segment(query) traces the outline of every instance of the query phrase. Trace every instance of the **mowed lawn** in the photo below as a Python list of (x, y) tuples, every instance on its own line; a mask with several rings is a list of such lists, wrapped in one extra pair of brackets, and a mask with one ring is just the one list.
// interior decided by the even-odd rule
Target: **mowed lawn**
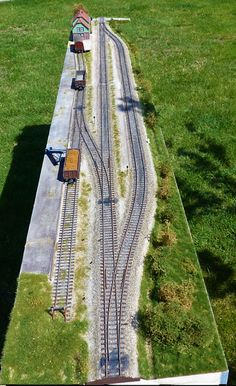
[[(104, 0), (84, 1), (92, 16), (127, 16), (131, 18), (131, 23), (120, 23), (121, 36), (127, 40), (149, 90), (158, 113), (157, 123), (164, 135), (203, 272), (231, 373), (232, 378), (236, 376), (236, 308), (235, 295), (236, 291), (235, 220), (236, 161), (235, 142), (235, 62), (236, 56), (235, 41), (236, 1), (205, 0), (191, 1), (138, 0), (134, 2), (123, 0), (108, 2)], [(0, 136), (1, 146), (0, 169), (0, 243), (1, 247), (0, 300), (1, 316), (0, 327), (2, 349), (10, 311), (14, 301), (16, 284), (42, 160), (44, 148), (54, 108), (69, 32), (73, 1), (34, 0), (28, 1), (15, 0), (11, 3), (0, 3), (0, 34), (1, 52), (0, 75)]]
[(131, 44), (143, 77), (149, 81), (148, 87), (152, 90), (153, 102), (158, 113), (158, 126), (162, 129), (168, 149), (197, 251), (230, 370), (232, 383), (236, 376), (236, 251), (235, 237), (236, 233), (236, 124), (236, 79), (235, 75), (236, 43), (236, 1), (220, 1), (200, 0), (196, 2), (190, 1), (144, 1), (136, 2), (128, 8), (132, 22), (120, 26), (121, 34)]

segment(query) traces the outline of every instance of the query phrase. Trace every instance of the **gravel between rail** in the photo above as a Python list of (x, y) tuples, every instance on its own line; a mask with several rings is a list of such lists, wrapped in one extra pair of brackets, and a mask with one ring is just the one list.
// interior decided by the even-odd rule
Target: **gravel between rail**
[[(147, 239), (144, 243), (144, 239), (150, 233), (155, 206), (154, 201), (155, 185), (148, 191), (147, 176), (152, 176), (152, 181), (155, 180), (150, 154), (147, 157), (147, 165), (144, 153), (148, 153), (145, 132), (139, 109), (137, 109), (138, 99), (134, 92), (133, 80), (130, 80), (130, 65), (126, 57), (127, 53), (122, 44), (105, 26), (104, 20), (100, 19), (100, 37), (105, 32), (108, 38), (112, 38), (116, 48), (118, 59), (117, 63), (119, 74), (122, 80), (123, 98), (123, 111), (126, 115), (127, 128), (132, 161), (132, 193), (127, 208), (126, 219), (121, 218), (123, 231), (119, 238), (119, 247), (116, 254), (114, 267), (108, 283), (106, 268), (101, 269), (102, 273), (100, 286), (103, 297), (104, 286), (106, 294), (110, 292), (110, 298), (114, 305), (111, 312), (102, 304), (100, 310), (100, 318), (104, 309), (105, 314), (100, 322), (100, 329), (104, 328), (102, 320), (106, 319), (107, 331), (107, 357), (104, 358), (103, 339), (98, 337), (97, 342), (100, 342), (101, 351), (100, 359), (97, 370), (91, 373), (91, 380), (107, 376), (138, 376), (136, 349), (136, 344), (134, 328), (131, 320), (137, 310), (138, 295), (141, 276), (142, 259), (147, 247)], [(137, 271), (139, 280), (133, 286), (133, 268)], [(135, 309), (130, 304), (130, 293), (135, 294)], [(104, 162), (104, 169), (109, 172), (109, 163)], [(104, 78), (101, 83), (104, 88), (107, 82)], [(107, 200), (108, 208), (113, 200)], [(99, 346), (95, 343), (93, 349)], [(118, 342), (117, 348), (113, 345)], [(132, 341), (135, 345), (129, 346)], [(103, 110), (107, 108), (104, 104)], [(149, 202), (147, 206), (147, 196)], [(114, 260), (110, 254), (110, 259)], [(147, 214), (147, 218), (143, 215)], [(140, 247), (140, 239), (142, 244)]]
[[(149, 177), (155, 181), (154, 173), (150, 153), (147, 147), (145, 130), (141, 116), (141, 110), (134, 88), (134, 83), (130, 72), (131, 68), (126, 49), (120, 40), (107, 27), (102, 17), (99, 23), (99, 86), (97, 118), (98, 128), (96, 137), (93, 136), (85, 120), (84, 111), (85, 92), (77, 92), (75, 99), (76, 108), (71, 117), (71, 131), (69, 142), (71, 147), (81, 145), (81, 149), (87, 149), (83, 154), (88, 156), (90, 170), (94, 178), (96, 190), (96, 212), (99, 217), (100, 239), (97, 233), (94, 237), (99, 240), (87, 248), (96, 255), (100, 248), (100, 258), (92, 259), (91, 276), (95, 282), (89, 287), (89, 293), (86, 297), (89, 317), (94, 319), (91, 324), (94, 344), (90, 344), (91, 358), (96, 359), (96, 364), (90, 375), (90, 379), (123, 376), (138, 376), (135, 329), (134, 321), (137, 310), (139, 287), (141, 278), (143, 257), (147, 248), (147, 237), (151, 230), (155, 205), (153, 184), (148, 190)], [(123, 114), (122, 121), (127, 124), (122, 131), (126, 131), (127, 145), (130, 160), (129, 171), (130, 175), (127, 195), (130, 199), (124, 201), (126, 210), (122, 206), (122, 216), (120, 216), (119, 232), (117, 236), (117, 219), (119, 215), (120, 206), (116, 205), (119, 199), (116, 195), (118, 190), (115, 185), (117, 181), (117, 171), (114, 166), (113, 157), (113, 146), (111, 114), (111, 97), (109, 89), (110, 81), (107, 68), (108, 64), (107, 51), (108, 39), (113, 43), (112, 54), (117, 60), (117, 69), (116, 73), (120, 78), (120, 86), (121, 98), (119, 114)], [(63, 285), (56, 280), (64, 275), (54, 275), (54, 294)], [(83, 57), (80, 53), (77, 57), (77, 69), (84, 66)], [(70, 299), (73, 286), (70, 278)], [(95, 299), (101, 305), (92, 304)], [(68, 245), (68, 238), (64, 241)]]

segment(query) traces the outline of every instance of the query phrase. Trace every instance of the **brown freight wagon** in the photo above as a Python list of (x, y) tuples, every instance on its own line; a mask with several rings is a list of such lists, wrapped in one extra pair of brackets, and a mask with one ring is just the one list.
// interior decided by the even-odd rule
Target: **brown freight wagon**
[(79, 53), (84, 52), (84, 46), (83, 41), (75, 41), (74, 45), (75, 51), (76, 52), (77, 52)]
[(75, 148), (70, 148), (72, 149), (67, 149), (67, 151), (65, 159), (63, 173), (63, 177), (64, 181), (71, 182), (72, 182), (79, 178), (80, 158), (80, 153), (79, 149)]
[(86, 84), (86, 82), (85, 78), (86, 74), (85, 70), (78, 70), (76, 71), (75, 84), (75, 88), (79, 90), (85, 89), (84, 88)]

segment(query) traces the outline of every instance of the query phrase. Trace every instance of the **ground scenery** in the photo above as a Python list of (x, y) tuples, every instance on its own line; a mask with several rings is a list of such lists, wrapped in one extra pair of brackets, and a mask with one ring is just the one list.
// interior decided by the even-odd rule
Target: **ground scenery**
[[(86, 7), (94, 18), (101, 16), (130, 17), (130, 21), (123, 22), (113, 21), (109, 24), (128, 46), (158, 181), (155, 220), (145, 261), (140, 296), (138, 318), (138, 363), (140, 376), (147, 378), (162, 377), (227, 369), (219, 337), (223, 347), (229, 369), (229, 384), (234, 384), (236, 376), (236, 299), (236, 275), (235, 236), (236, 231), (235, 174), (235, 68), (233, 64), (235, 57), (235, 1), (201, 0), (196, 3), (188, 1), (113, 1), (109, 3), (102, 1), (86, 1)], [(80, 268), (75, 274), (82, 287), (77, 289), (79, 300), (75, 318), (67, 327), (57, 317), (53, 325), (46, 311), (50, 300), (50, 287), (46, 276), (25, 274), (18, 277), (46, 143), (54, 108), (70, 30), (73, 1), (62, 0), (59, 7), (54, 1), (39, 0), (32, 2), (17, 0), (0, 4), (1, 19), (0, 36), (2, 57), (0, 74), (1, 102), (0, 135), (1, 140), (0, 177), (0, 235), (1, 255), (0, 286), (1, 290), (0, 347), (2, 354), (2, 383), (84, 383), (88, 378), (88, 349), (85, 338), (89, 328), (83, 299), (84, 283), (88, 270), (84, 264), (83, 251), (85, 240), (81, 238)], [(87, 201), (91, 188), (87, 181), (82, 179), (79, 205), (84, 217), (82, 227), (87, 230)], [(125, 194), (124, 177), (120, 174), (121, 195)], [(206, 288), (214, 315), (213, 319), (206, 294)], [(91, 66), (89, 53), (86, 59), (87, 69)], [(12, 311), (18, 284), (18, 291), (14, 311)], [(47, 364), (47, 370), (42, 370), (41, 363)]]

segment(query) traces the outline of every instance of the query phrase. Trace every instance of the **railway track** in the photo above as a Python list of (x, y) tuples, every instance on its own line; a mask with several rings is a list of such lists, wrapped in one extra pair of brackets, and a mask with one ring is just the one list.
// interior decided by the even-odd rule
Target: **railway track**
[[(117, 252), (117, 229), (114, 186), (113, 169), (113, 154), (112, 149), (109, 94), (106, 49), (106, 38), (102, 22), (99, 26), (100, 78), (100, 141), (102, 162), (100, 168), (102, 187), (102, 193), (100, 210), (101, 236), (101, 265), (100, 269), (101, 275), (101, 303), (103, 312), (101, 314), (101, 375), (105, 377), (108, 376), (115, 376), (120, 374), (120, 351), (118, 331), (119, 322), (118, 317), (117, 291), (116, 286), (111, 287)], [(107, 176), (104, 172), (104, 166), (107, 172)]]
[[(84, 91), (77, 93), (75, 105), (76, 105), (71, 143), (75, 146), (81, 138), (85, 145), (91, 159), (96, 178), (100, 219), (100, 275), (101, 279), (100, 298), (100, 321), (101, 331), (100, 372), (101, 378), (121, 376), (126, 373), (129, 365), (125, 337), (125, 328), (126, 304), (129, 291), (129, 280), (135, 251), (140, 233), (146, 205), (146, 197), (147, 177), (145, 168), (144, 155), (136, 111), (124, 48), (119, 39), (108, 30), (103, 19), (100, 19), (99, 29), (100, 73), (100, 93), (99, 97), (100, 105), (100, 146), (98, 146), (87, 127), (83, 111), (84, 105)], [(131, 154), (132, 154), (133, 186), (129, 208), (118, 245), (115, 202), (116, 200), (114, 187), (111, 126), (109, 108), (109, 98), (106, 51), (106, 37), (112, 39), (118, 54), (119, 61), (120, 77), (123, 89), (124, 109), (126, 113), (126, 117)], [(69, 320), (72, 301), (74, 270), (74, 251), (77, 210), (76, 200), (77, 194), (77, 183), (71, 186), (68, 185), (64, 187), (63, 203), (54, 278), (52, 315), (55, 311), (60, 311), (64, 314), (65, 320)], [(83, 57), (80, 53), (77, 57), (77, 68), (81, 69), (85, 68)], [(74, 186), (74, 197), (71, 191)]]
[(71, 313), (74, 278), (75, 256), (76, 229), (77, 223), (77, 211), (78, 189), (78, 183), (76, 182), (73, 184), (65, 184), (63, 188), (63, 198), (61, 212), (61, 217), (59, 223), (59, 232), (57, 244), (57, 248), (54, 271), (53, 290), (52, 294), (53, 296), (53, 304), (50, 308), (50, 311), (53, 317), (56, 310), (63, 314), (66, 321), (70, 319)]
[(145, 162), (140, 131), (136, 114), (136, 106), (132, 91), (132, 85), (130, 80), (128, 67), (124, 47), (118, 38), (108, 30), (104, 22), (104, 30), (107, 35), (113, 42), (117, 51), (119, 62), (120, 76), (123, 92), (124, 105), (126, 116), (133, 167), (133, 188), (131, 196), (130, 205), (120, 241), (112, 282), (111, 293), (114, 287), (121, 289), (117, 292), (118, 314), (118, 338), (120, 350), (120, 375), (128, 365), (128, 360), (126, 355), (125, 342), (125, 326), (126, 304), (129, 291), (129, 281), (135, 250), (137, 246), (146, 206), (147, 182), (147, 176), (145, 168)]
[[(78, 186), (79, 182), (77, 181), (72, 184), (65, 183), (63, 187), (62, 198), (61, 215), (59, 221), (59, 230), (57, 243), (57, 247), (54, 270), (52, 297), (52, 306), (48, 309), (53, 318), (56, 311), (61, 312), (64, 316), (65, 321), (70, 320), (71, 315), (75, 265), (75, 248), (76, 238), (77, 220)], [(77, 112), (72, 109), (69, 138), (69, 147), (76, 148), (80, 147), (80, 130), (82, 123), (82, 114), (84, 99), (83, 92), (81, 93), (76, 92), (74, 104), (77, 106)], [(82, 54), (75, 56), (76, 64), (76, 69), (84, 69), (85, 67), (84, 59)]]
[[(132, 263), (140, 232), (146, 204), (146, 174), (144, 160), (144, 156), (132, 93), (132, 86), (130, 82), (128, 68), (123, 47), (119, 41), (106, 27), (102, 18), (99, 25), (100, 53), (100, 150), (84, 122), (81, 135), (93, 162), (93, 167), (97, 178), (100, 208), (101, 264), (100, 268), (101, 282), (101, 356), (100, 364), (101, 377), (115, 377), (123, 375), (129, 366), (125, 341), (125, 322), (126, 304), (128, 293), (129, 279), (131, 271)], [(112, 39), (118, 50), (120, 73), (123, 88), (124, 106), (126, 113), (133, 167), (133, 188), (131, 196), (129, 209), (119, 244), (117, 244), (117, 234), (113, 172), (111, 136), (109, 113), (109, 100), (105, 33)]]
[(132, 261), (140, 232), (145, 209), (146, 189), (146, 175), (143, 151), (134, 103), (132, 103), (132, 87), (130, 82), (128, 69), (123, 48), (118, 45), (119, 62), (124, 96), (133, 166), (133, 187), (128, 214), (121, 237), (119, 249), (117, 245), (117, 235), (114, 186), (110, 122), (109, 117), (109, 101), (107, 67), (105, 33), (115, 41), (115, 37), (107, 29), (103, 20), (101, 18), (99, 27), (100, 75), (100, 151), (86, 128), (83, 133), (83, 137), (91, 156), (99, 184), (100, 200), (101, 258), (101, 358), (100, 366), (101, 370), (101, 377), (116, 377), (122, 375), (128, 368), (128, 359), (126, 353), (124, 324), (125, 320), (126, 302), (128, 294), (129, 277), (131, 272)]
[(81, 127), (81, 137), (91, 158), (94, 171), (96, 176), (100, 219), (100, 253), (101, 257), (100, 261), (101, 289), (101, 312), (100, 316), (101, 320), (101, 350), (100, 361), (101, 377), (114, 376), (120, 375), (120, 359), (118, 333), (119, 324), (117, 319), (118, 315), (118, 306), (116, 300), (116, 287), (111, 291), (112, 278), (116, 261), (117, 247), (117, 231), (115, 202), (116, 202), (113, 177), (113, 163), (111, 133), (111, 128), (109, 114), (109, 100), (108, 83), (105, 36), (102, 26), (100, 32), (100, 69), (100, 93), (99, 98), (101, 114), (99, 118), (100, 128), (100, 146), (97, 145), (86, 125), (85, 118), (83, 112), (81, 116), (83, 120)]

